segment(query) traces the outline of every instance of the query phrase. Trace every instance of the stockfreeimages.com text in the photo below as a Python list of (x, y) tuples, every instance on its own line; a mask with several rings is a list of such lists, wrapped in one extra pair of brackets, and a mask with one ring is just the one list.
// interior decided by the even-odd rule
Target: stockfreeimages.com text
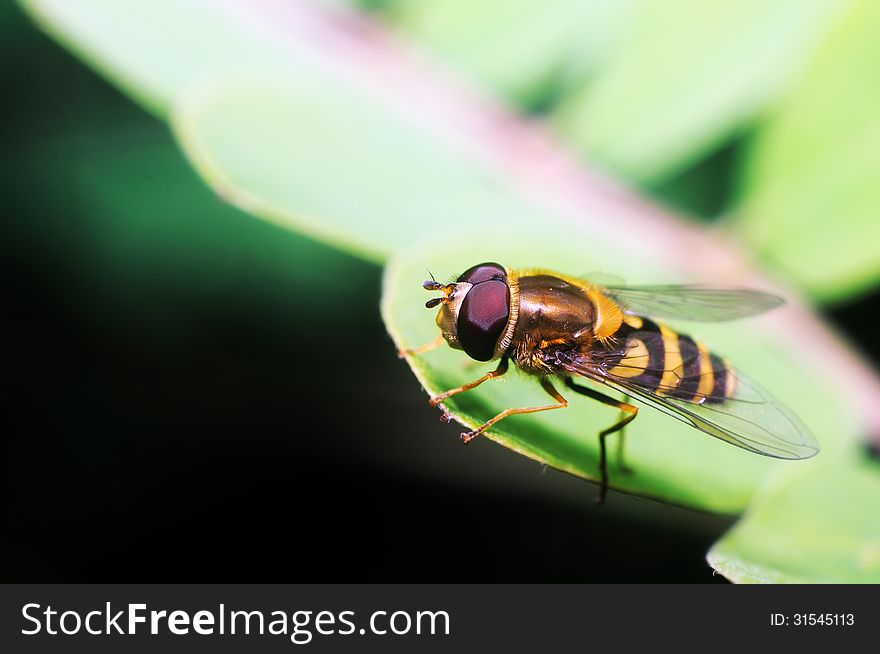
[(181, 610), (152, 610), (142, 603), (129, 603), (117, 611), (107, 601), (104, 607), (87, 612), (59, 609), (34, 603), (25, 604), (21, 609), (25, 624), (20, 633), (30, 636), (44, 635), (55, 636), (73, 635), (84, 633), (95, 636), (112, 635), (160, 634), (165, 633), (178, 636), (197, 635), (205, 636), (238, 634), (288, 636), (293, 644), (307, 644), (317, 635), (327, 636), (334, 635), (372, 634), (377, 636), (414, 634), (421, 635), (450, 635), (450, 615), (445, 611), (373, 611), (360, 628), (355, 619), (355, 612), (346, 610), (337, 612), (305, 610), (294, 611), (230, 610), (223, 603), (215, 610), (200, 610), (193, 612)]

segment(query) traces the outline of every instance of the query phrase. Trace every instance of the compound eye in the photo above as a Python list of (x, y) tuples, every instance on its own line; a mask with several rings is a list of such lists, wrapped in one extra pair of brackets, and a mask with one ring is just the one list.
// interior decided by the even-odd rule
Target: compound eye
[(509, 290), (505, 281), (491, 279), (475, 285), (465, 295), (460, 308), (457, 326), (457, 335), (462, 348), (470, 357), (479, 361), (487, 361), (492, 358), (497, 344), (507, 324), (510, 310), (510, 301)]
[(506, 279), (506, 272), (504, 268), (498, 264), (493, 262), (482, 263), (472, 267), (460, 275), (456, 282), (467, 282), (475, 285), (490, 280), (501, 280)]

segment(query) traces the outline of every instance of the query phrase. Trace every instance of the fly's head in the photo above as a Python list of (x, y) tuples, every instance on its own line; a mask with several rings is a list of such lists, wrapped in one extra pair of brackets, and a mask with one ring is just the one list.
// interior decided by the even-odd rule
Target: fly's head
[(443, 292), (442, 297), (434, 297), (426, 303), (426, 308), (440, 307), (436, 320), (444, 338), (451, 347), (463, 350), (472, 358), (479, 361), (487, 361), (498, 356), (497, 349), (510, 320), (511, 296), (507, 271), (497, 263), (481, 263), (467, 270), (454, 282), (444, 285), (432, 279), (424, 282), (423, 286), (426, 290)]

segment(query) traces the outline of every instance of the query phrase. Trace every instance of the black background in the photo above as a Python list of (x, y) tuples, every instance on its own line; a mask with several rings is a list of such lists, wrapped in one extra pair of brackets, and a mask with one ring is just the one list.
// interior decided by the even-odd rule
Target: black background
[[(378, 315), (381, 269), (268, 226), (224, 206), (205, 189), (198, 192), (233, 238), (219, 250), (201, 252), (199, 227), (186, 237), (201, 264), (187, 275), (163, 268), (161, 255), (136, 277), (121, 276), (89, 221), (90, 207), (78, 205), (76, 166), (95, 149), (122, 142), (134, 132), (148, 142), (172, 143), (166, 128), (37, 31), (14, 9), (3, 9), (2, 193), (3, 355), (2, 376), (3, 500), (2, 578), (12, 581), (409, 581), (718, 581), (703, 559), (706, 551), (733, 521), (614, 494), (602, 510), (592, 509), (595, 487), (540, 466), (485, 441), (462, 448), (455, 425), (442, 425), (404, 363), (398, 361)], [(278, 259), (304, 251), (334, 265), (285, 276), (247, 249), (250, 237), (276, 242)], [(845, 328), (872, 348), (874, 335), (858, 331), (877, 299), (875, 295), (834, 314)], [(147, 169), (135, 182), (147, 205), (168, 191)], [(330, 298), (317, 302), (312, 280), (345, 269)], [(82, 132), (47, 166), (47, 148), (60, 132), (74, 128)], [(179, 154), (173, 156), (187, 184), (201, 188)]]

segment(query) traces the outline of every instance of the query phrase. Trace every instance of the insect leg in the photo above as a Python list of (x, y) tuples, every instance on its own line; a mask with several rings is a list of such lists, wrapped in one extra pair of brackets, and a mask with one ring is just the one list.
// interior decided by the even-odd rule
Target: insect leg
[(599, 464), (601, 479), (600, 495), (597, 499), (597, 504), (603, 504), (608, 486), (607, 456), (605, 438), (610, 434), (624, 429), (626, 425), (636, 417), (638, 410), (637, 406), (616, 400), (590, 388), (576, 384), (571, 378), (566, 378), (566, 385), (576, 392), (601, 402), (607, 405), (617, 407), (621, 412), (621, 418), (616, 424), (599, 432), (600, 451)]
[(404, 358), (409, 355), (419, 354), (433, 350), (441, 346), (443, 342), (442, 332), (432, 341), (413, 348), (405, 348), (398, 351), (398, 358)]
[[(618, 438), (617, 457), (617, 465), (619, 470), (627, 475), (632, 472), (631, 468), (625, 464), (624, 455), (626, 436), (626, 423), (620, 430)], [(630, 397), (624, 394), (622, 401), (625, 403), (630, 403), (631, 399)], [(627, 415), (625, 411), (621, 410), (619, 418), (623, 420)]]
[(472, 389), (478, 386), (484, 382), (490, 379), (496, 378), (506, 373), (508, 369), (508, 358), (504, 355), (496, 369), (485, 374), (481, 377), (473, 381), (456, 388), (448, 390), (433, 397), (429, 401), (430, 406), (436, 406), (449, 397)]
[(466, 443), (472, 440), (493, 425), (504, 418), (512, 415), (538, 412), (568, 407), (568, 402), (553, 386), (549, 379), (545, 377), (541, 379), (541, 387), (556, 400), (556, 404), (533, 407), (519, 408), (512, 408), (506, 409), (489, 420), (475, 430), (461, 434), (462, 440)]

